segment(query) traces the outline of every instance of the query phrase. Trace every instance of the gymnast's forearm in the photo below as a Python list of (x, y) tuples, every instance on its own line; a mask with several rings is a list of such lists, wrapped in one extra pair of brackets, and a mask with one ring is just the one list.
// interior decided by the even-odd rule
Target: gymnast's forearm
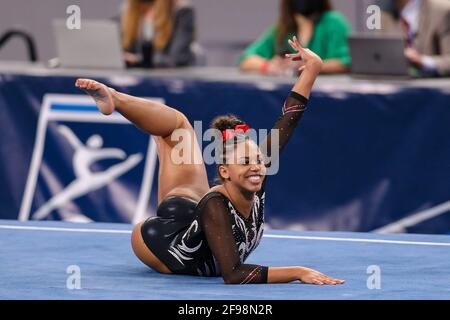
[[(279, 141), (278, 145), (279, 149), (278, 155), (288, 142), (302, 116), (316, 78), (322, 67), (322, 62), (319, 57), (318, 59), (312, 59), (307, 62), (303, 70), (292, 89), (291, 93), (285, 102), (282, 110), (282, 114), (275, 124), (273, 129), (279, 129)], [(272, 132), (261, 145), (263, 152), (268, 156), (273, 157), (271, 148), (272, 142)]]
[(308, 99), (297, 92), (292, 91), (285, 101), (283, 106), (281, 115), (280, 116), (273, 127), (273, 129), (278, 130), (278, 154), (272, 154), (272, 130), (264, 141), (259, 145), (264, 154), (271, 158), (269, 164), (273, 161), (272, 157), (280, 154), (288, 142), (303, 115)]
[(136, 97), (122, 93), (110, 88), (116, 110), (142, 130), (150, 134), (163, 137), (169, 137), (175, 129), (179, 128), (180, 124), (184, 115), (180, 112), (159, 102), (151, 100)]

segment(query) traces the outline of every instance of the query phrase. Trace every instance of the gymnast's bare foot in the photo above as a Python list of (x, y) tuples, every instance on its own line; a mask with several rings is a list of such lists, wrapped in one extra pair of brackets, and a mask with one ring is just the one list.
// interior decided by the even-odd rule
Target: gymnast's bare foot
[(97, 106), (100, 112), (106, 115), (110, 115), (113, 112), (115, 108), (112, 93), (113, 89), (109, 88), (105, 85), (94, 80), (88, 79), (77, 79), (75, 85), (77, 87), (84, 91), (94, 99)]

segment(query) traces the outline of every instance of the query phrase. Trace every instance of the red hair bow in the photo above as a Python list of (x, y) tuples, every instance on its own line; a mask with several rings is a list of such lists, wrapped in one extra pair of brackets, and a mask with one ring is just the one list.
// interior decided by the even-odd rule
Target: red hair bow
[(241, 125), (236, 125), (234, 129), (227, 129), (223, 131), (222, 132), (222, 139), (223, 141), (234, 138), (236, 134), (243, 133), (247, 132), (250, 128), (247, 124), (239, 124)]

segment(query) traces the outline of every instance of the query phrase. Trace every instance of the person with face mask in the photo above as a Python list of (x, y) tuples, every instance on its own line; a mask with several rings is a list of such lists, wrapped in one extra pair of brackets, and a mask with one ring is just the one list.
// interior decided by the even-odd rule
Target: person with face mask
[(274, 75), (286, 74), (295, 70), (296, 65), (282, 57), (286, 53), (291, 53), (291, 49), (288, 43), (288, 39), (296, 35), (302, 44), (318, 54), (324, 62), (322, 73), (346, 73), (350, 64), (350, 55), (347, 38), (351, 30), (350, 26), (345, 17), (332, 9), (329, 0), (281, 0), (280, 16), (277, 24), (271, 27), (264, 33), (242, 53), (239, 62), (242, 71)]

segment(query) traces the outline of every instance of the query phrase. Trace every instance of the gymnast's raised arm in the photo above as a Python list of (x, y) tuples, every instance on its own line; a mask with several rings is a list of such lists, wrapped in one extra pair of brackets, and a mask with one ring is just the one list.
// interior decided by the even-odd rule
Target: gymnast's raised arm
[[(295, 36), (293, 40), (289, 40), (290, 45), (298, 52), (294, 54), (288, 54), (285, 56), (295, 61), (299, 61), (303, 62), (299, 70), (301, 72), (291, 92), (284, 102), (281, 114), (266, 139), (260, 144), (260, 148), (264, 155), (268, 156), (270, 161), (266, 162), (268, 166), (278, 160), (278, 156), (286, 145), (293, 133), (305, 110), (314, 82), (322, 67), (323, 63), (320, 57), (308, 49), (302, 47)], [(277, 130), (279, 139), (277, 144), (273, 144), (273, 132)], [(277, 145), (279, 150), (270, 150)]]
[[(304, 111), (306, 103), (309, 98), (314, 82), (321, 70), (323, 63), (320, 57), (308, 49), (302, 47), (295, 36), (292, 41), (289, 39), (289, 43), (298, 53), (286, 55), (289, 58), (295, 61), (302, 61), (303, 63), (299, 70), (301, 72), (292, 90), (283, 107), (282, 115), (276, 123), (274, 129), (280, 129), (280, 140), (279, 144), (280, 150), (285, 146), (294, 130)], [(318, 284), (340, 284), (344, 282), (343, 280), (335, 279), (327, 276), (315, 270), (299, 266), (291, 267), (268, 267), (267, 274), (267, 283), (284, 283), (299, 280), (305, 283)]]

